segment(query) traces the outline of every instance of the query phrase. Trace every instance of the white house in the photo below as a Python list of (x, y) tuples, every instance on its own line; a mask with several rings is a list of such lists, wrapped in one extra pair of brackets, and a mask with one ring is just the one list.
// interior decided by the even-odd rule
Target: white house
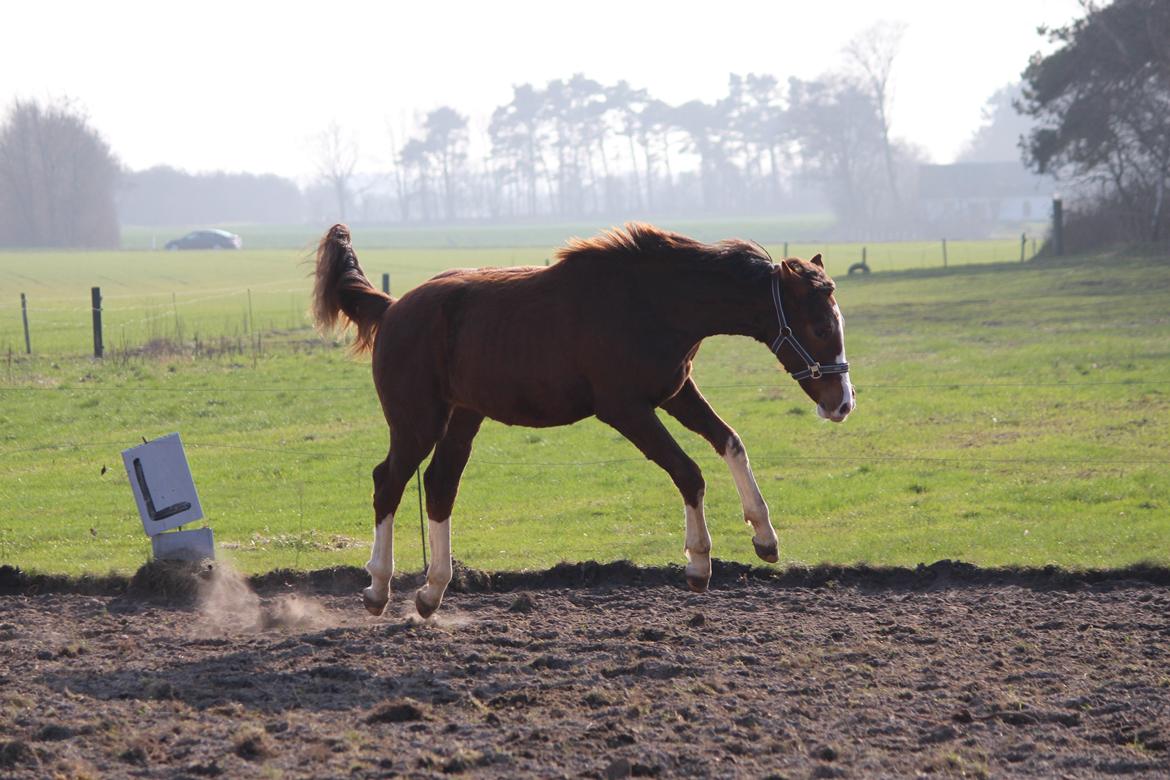
[(1004, 225), (1047, 220), (1051, 212), (1051, 201), (1056, 188), (1052, 178), (1031, 173), (1018, 162), (969, 162), (946, 165), (922, 165), (919, 169), (919, 197), (924, 217), (932, 223), (976, 225)]

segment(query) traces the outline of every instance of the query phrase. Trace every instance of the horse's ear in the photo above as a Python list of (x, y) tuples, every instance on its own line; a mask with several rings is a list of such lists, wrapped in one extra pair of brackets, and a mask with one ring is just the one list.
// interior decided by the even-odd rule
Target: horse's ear
[(822, 254), (818, 253), (811, 258), (810, 262), (814, 265), (824, 269), (822, 258)]

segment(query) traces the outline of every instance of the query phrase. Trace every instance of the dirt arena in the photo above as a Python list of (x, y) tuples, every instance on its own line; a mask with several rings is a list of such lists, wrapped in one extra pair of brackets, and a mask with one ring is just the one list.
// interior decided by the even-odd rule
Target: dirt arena
[(145, 567), (132, 579), (67, 580), (0, 571), (0, 777), (417, 777), (462, 774), (489, 777), (874, 777), (911, 776), (1166, 777), (1170, 769), (1170, 578), (1163, 568), (1072, 575), (1056, 571), (987, 571), (945, 562), (916, 570), (820, 569), (778, 572), (718, 562), (710, 594), (687, 593), (679, 568), (642, 570), (626, 564), (564, 566), (537, 574), (484, 574), (460, 569), (437, 620), (421, 623), (409, 616), (411, 577), (399, 579), (386, 618), (367, 618), (355, 594), (365, 580), (358, 569), (271, 575), (246, 581), (229, 571)]

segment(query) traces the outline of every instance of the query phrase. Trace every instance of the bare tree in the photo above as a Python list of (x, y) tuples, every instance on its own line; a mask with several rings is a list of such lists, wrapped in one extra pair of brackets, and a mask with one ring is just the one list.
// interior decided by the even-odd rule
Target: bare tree
[(344, 222), (347, 218), (347, 207), (354, 194), (352, 185), (359, 158), (358, 145), (352, 134), (344, 132), (336, 122), (332, 122), (316, 139), (319, 175), (332, 190), (337, 200), (338, 220)]
[(387, 121), (387, 130), (390, 142), (391, 157), (394, 162), (393, 175), (397, 199), (402, 222), (408, 222), (410, 218), (410, 207), (409, 184), (401, 154), (402, 150), (398, 141), (398, 135), (391, 124)]
[(492, 145), (492, 157), (510, 167), (517, 182), (523, 181), (526, 185), (526, 209), (529, 216), (537, 215), (537, 195), (539, 169), (544, 167), (543, 152), (546, 141), (542, 120), (542, 107), (545, 100), (545, 94), (528, 83), (513, 87), (513, 98), (508, 104), (498, 107), (493, 113), (489, 129)]
[(457, 193), (456, 178), (466, 159), (467, 130), (468, 118), (448, 106), (442, 106), (428, 113), (423, 124), (426, 150), (434, 157), (438, 167), (443, 187), (444, 216), (449, 222), (456, 218)]
[(414, 182), (414, 189), (408, 189), (408, 198), (417, 195), (421, 219), (425, 222), (431, 221), (431, 196), (430, 192), (431, 164), (431, 158), (427, 144), (424, 139), (412, 138), (405, 143), (400, 152), (399, 163), (403, 168), (408, 179), (413, 172)]
[(890, 112), (892, 100), (892, 73), (894, 63), (907, 25), (902, 22), (883, 21), (870, 26), (844, 47), (844, 54), (870, 96), (876, 109), (882, 141), (887, 181), (896, 211), (899, 205), (899, 195), (896, 177), (894, 156), (890, 136)]
[(0, 130), (0, 244), (28, 246), (78, 246), (115, 247), (120, 239), (114, 196), (121, 169), (106, 143), (77, 108), (66, 101), (42, 106), (35, 101), (17, 101), (12, 104)]
[[(883, 182), (887, 177), (884, 161), (884, 145), (876, 103), (869, 91), (855, 79), (837, 74), (829, 74), (810, 81), (790, 79), (786, 120), (789, 136), (794, 141), (804, 177), (821, 183), (839, 221), (856, 237), (898, 235), (911, 216), (907, 209), (884, 197)], [(911, 173), (923, 159), (920, 150), (904, 142), (895, 141), (891, 143), (894, 175), (911, 184)]]
[[(646, 89), (635, 89), (623, 80), (605, 90), (607, 108), (617, 114), (618, 118), (617, 134), (627, 137), (630, 164), (633, 177), (634, 207), (641, 210), (643, 203), (643, 193), (637, 160), (636, 143), (640, 134), (644, 135), (644, 112), (649, 98)], [(648, 208), (652, 203), (650, 192), (650, 161), (648, 157), (646, 176), (646, 199)]]

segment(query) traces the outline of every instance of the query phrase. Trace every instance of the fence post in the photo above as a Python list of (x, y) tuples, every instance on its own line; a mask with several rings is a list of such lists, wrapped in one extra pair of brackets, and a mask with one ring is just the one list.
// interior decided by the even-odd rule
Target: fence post
[(1021, 233), (1020, 258), (1020, 262), (1025, 262), (1026, 246), (1027, 239), (1026, 237), (1026, 233)]
[(785, 260), (788, 256), (789, 242), (785, 241), (783, 245), (783, 257)]
[(1061, 196), (1057, 195), (1053, 197), (1052, 211), (1053, 248), (1055, 257), (1064, 255), (1063, 232), (1063, 208)]
[(382, 276), (382, 292), (388, 295), (390, 292), (390, 273), (383, 273)]
[(26, 354), (31, 355), (31, 347), (27, 309), (27, 305), (26, 294), (22, 292), (20, 296), (21, 300), (21, 305), (23, 325), (24, 336), (26, 347)]
[(101, 315), (101, 294), (100, 287), (92, 287), (91, 292), (93, 331), (94, 358), (103, 358), (102, 318)]
[(947, 241), (944, 237), (942, 240), (942, 250), (943, 266), (945, 269), (948, 265), (947, 246)]
[(172, 303), (175, 325), (176, 340), (179, 346), (181, 347), (183, 340), (181, 324), (177, 307), (177, 295), (172, 291)]
[(867, 265), (867, 247), (863, 245), (861, 255), (861, 259), (862, 265)]

